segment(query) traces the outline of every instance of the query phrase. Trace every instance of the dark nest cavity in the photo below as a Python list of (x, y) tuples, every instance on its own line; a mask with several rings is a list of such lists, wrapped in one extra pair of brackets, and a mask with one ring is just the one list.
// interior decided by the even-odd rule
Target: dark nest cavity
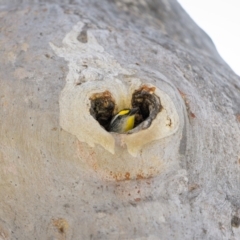
[[(132, 133), (148, 128), (161, 110), (162, 108), (161, 103), (159, 97), (154, 94), (155, 89), (154, 87), (150, 88), (146, 86), (144, 86), (139, 89), (134, 91), (131, 103), (133, 108), (138, 108), (139, 110), (137, 114), (136, 113), (135, 124), (134, 129), (133, 129), (127, 133)], [(99, 123), (106, 131), (109, 127), (111, 120), (114, 115), (115, 101), (109, 91), (104, 91), (106, 92), (98, 93), (94, 94), (90, 99), (91, 103), (90, 113)]]
[(90, 99), (91, 103), (90, 114), (98, 121), (100, 125), (106, 129), (108, 129), (110, 123), (113, 116), (113, 114), (115, 106), (115, 101), (112, 97), (110, 92), (108, 91), (104, 91), (106, 92), (98, 93), (94, 94)]
[(154, 94), (155, 89), (154, 87), (150, 88), (146, 86), (144, 86), (134, 92), (132, 96), (132, 107), (138, 107), (139, 109), (138, 113), (136, 115), (135, 124), (134, 129), (130, 131), (130, 133), (138, 131), (142, 129), (145, 129), (149, 127), (154, 119), (156, 118), (157, 114), (161, 111), (162, 107), (160, 100), (160, 98)]

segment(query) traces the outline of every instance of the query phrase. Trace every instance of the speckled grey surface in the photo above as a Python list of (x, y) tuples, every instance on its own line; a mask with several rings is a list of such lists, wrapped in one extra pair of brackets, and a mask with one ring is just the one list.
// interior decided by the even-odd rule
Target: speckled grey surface
[[(200, 239), (240, 239), (240, 168), (240, 80), (219, 56), (209, 37), (193, 23), (176, 1), (102, 1), (36, 1), (0, 1), (0, 188), (0, 239), (17, 239), (21, 240), (44, 239)], [(152, 178), (139, 178), (134, 180), (108, 181), (99, 176), (95, 167), (87, 163), (104, 156), (112, 156), (112, 162), (121, 152), (112, 155), (99, 145), (91, 147), (60, 127), (59, 120), (60, 116), (59, 97), (64, 88), (69, 71), (68, 62), (56, 54), (51, 47), (50, 43), (62, 48), (62, 41), (78, 22), (84, 22), (87, 31), (92, 33), (101, 47), (123, 68), (134, 70), (135, 76), (143, 81), (148, 81), (167, 93), (175, 105), (182, 123), (181, 140), (166, 143), (161, 139), (148, 144), (143, 158), (150, 161), (156, 147), (165, 145), (179, 154), (172, 160), (169, 151), (163, 154), (166, 168)], [(125, 76), (118, 76), (123, 81)], [(168, 165), (167, 158), (171, 159)]]

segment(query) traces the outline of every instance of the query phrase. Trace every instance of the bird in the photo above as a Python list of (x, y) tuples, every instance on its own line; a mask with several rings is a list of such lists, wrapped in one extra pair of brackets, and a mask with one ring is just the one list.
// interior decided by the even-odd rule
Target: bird
[(136, 108), (128, 109), (123, 109), (116, 114), (112, 119), (109, 126), (109, 132), (124, 133), (125, 133), (134, 128), (135, 118), (136, 113), (140, 110), (139, 109), (137, 106)]

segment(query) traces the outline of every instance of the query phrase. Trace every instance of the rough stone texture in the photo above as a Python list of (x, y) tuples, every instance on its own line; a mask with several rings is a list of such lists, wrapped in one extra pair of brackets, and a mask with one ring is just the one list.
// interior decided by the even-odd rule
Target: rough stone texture
[[(123, 1), (73, 1), (21, 1), (0, 1), (0, 138), (0, 239), (135, 239), (240, 239), (240, 119), (240, 80), (219, 56), (209, 37), (193, 23), (175, 0)], [(133, 77), (157, 87), (170, 97), (180, 118), (181, 128), (173, 135), (148, 143), (137, 156), (151, 163), (153, 154), (165, 167), (152, 178), (139, 177), (135, 179), (119, 181), (106, 179), (97, 173), (101, 166), (90, 165), (105, 157), (112, 158), (116, 168), (121, 151), (117, 151), (113, 154), (97, 144), (91, 146), (61, 127), (59, 98), (62, 94), (71, 69), (68, 60), (58, 56), (51, 46), (62, 48), (64, 44), (63, 40), (80, 21), (85, 24), (78, 37), (79, 42), (87, 44), (89, 36), (93, 36), (106, 54), (114, 59), (115, 67), (133, 71)], [(128, 76), (117, 72), (111, 76), (113, 81), (127, 82)], [(100, 80), (105, 77), (100, 64), (93, 61), (94, 70), (99, 68)], [(163, 152), (165, 143), (168, 150), (172, 145), (173, 156), (169, 151)], [(135, 160), (131, 157), (128, 164)], [(126, 150), (123, 155), (128, 158)], [(161, 151), (155, 152), (158, 146)], [(112, 73), (116, 70), (113, 65)], [(91, 79), (91, 74), (86, 76)]]

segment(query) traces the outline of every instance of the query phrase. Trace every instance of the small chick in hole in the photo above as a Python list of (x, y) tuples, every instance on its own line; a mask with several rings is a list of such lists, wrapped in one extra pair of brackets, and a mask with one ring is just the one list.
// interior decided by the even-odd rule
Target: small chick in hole
[(136, 108), (128, 109), (124, 109), (119, 112), (112, 118), (108, 131), (110, 132), (125, 133), (134, 128), (135, 120), (136, 113), (140, 110), (139, 109), (137, 106)]
[(154, 94), (155, 88), (153, 87), (142, 86), (142, 87), (134, 92), (132, 96), (131, 109), (123, 109), (114, 116), (115, 101), (109, 91), (94, 94), (90, 99), (91, 103), (90, 113), (99, 123), (105, 130), (110, 132), (125, 133), (132, 133), (148, 128), (157, 115), (162, 109), (161, 103), (159, 97)]

